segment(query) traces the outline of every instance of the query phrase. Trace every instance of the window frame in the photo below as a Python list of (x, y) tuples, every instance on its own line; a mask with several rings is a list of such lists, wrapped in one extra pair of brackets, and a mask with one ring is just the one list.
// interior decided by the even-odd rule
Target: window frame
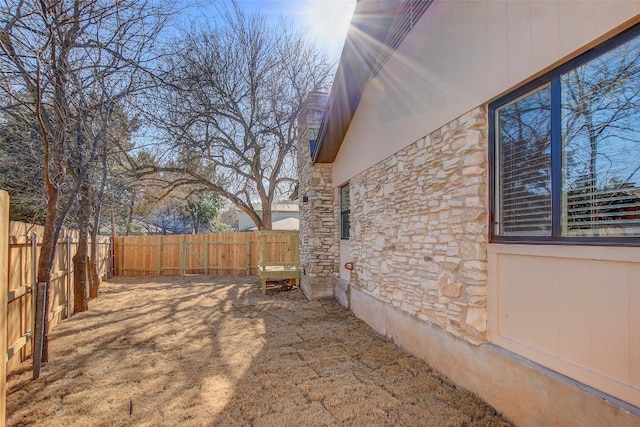
[[(347, 183), (339, 187), (338, 193), (339, 195), (340, 224), (340, 240), (350, 240), (350, 194), (349, 194), (350, 188), (348, 181)], [(346, 189), (349, 196), (349, 205), (345, 208), (343, 204), (343, 197), (342, 197), (344, 189)], [(346, 230), (346, 236), (344, 232), (345, 231), (343, 222), (345, 213), (348, 219), (348, 224), (349, 226)]]
[[(635, 38), (640, 36), (640, 23), (590, 49), (490, 103), (488, 107), (489, 175), (489, 242), (494, 243), (573, 245), (606, 246), (640, 246), (640, 236), (597, 237), (587, 236), (561, 236), (562, 174), (562, 125), (562, 106), (560, 77), (564, 74)], [(497, 205), (500, 183), (497, 175), (499, 168), (496, 113), (500, 108), (545, 86), (550, 85), (551, 91), (551, 232), (549, 236), (537, 235), (498, 235), (499, 225), (497, 221), (499, 209)]]

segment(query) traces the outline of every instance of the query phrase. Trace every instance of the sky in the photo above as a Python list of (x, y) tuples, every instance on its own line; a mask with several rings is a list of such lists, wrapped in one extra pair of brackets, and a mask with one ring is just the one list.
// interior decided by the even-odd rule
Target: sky
[[(281, 16), (290, 19), (302, 29), (306, 30), (319, 47), (325, 49), (331, 61), (338, 62), (356, 1), (357, 0), (238, 0), (239, 5), (248, 12), (259, 11), (269, 18), (276, 20)], [(216, 13), (216, 3), (230, 1), (226, 0), (209, 1), (201, 2), (197, 12), (191, 11), (192, 16), (196, 14), (207, 17), (213, 17)]]

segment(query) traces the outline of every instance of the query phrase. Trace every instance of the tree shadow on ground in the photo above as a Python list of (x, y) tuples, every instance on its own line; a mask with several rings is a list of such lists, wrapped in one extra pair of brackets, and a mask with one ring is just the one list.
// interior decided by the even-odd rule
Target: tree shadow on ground
[(307, 302), (299, 290), (261, 295), (256, 277), (220, 276), (118, 278), (105, 285), (99, 298), (91, 302), (90, 310), (62, 323), (51, 335), (51, 361), (45, 365), (40, 380), (31, 381), (29, 367), (14, 372), (9, 378), (8, 425), (188, 425), (201, 426), (363, 425), (371, 426), (394, 425), (458, 426), (505, 425), (493, 409), (470, 393), (456, 387), (426, 365), (377, 334), (333, 300)]

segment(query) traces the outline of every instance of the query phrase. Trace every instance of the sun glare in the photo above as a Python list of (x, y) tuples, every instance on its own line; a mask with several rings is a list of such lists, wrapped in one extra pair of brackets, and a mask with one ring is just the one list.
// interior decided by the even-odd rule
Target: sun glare
[(339, 58), (347, 33), (355, 5), (356, 0), (313, 0), (308, 2), (307, 20), (307, 24), (310, 34), (321, 47), (325, 48), (331, 57)]

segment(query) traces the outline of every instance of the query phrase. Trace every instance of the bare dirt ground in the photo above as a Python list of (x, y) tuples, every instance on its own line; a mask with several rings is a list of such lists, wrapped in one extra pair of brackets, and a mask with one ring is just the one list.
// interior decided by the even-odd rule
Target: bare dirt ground
[(118, 278), (102, 285), (100, 297), (90, 303), (90, 310), (60, 324), (51, 335), (50, 362), (45, 365), (40, 380), (31, 381), (30, 360), (9, 376), (7, 405), (9, 425), (80, 426), (423, 426), (509, 426), (494, 410), (472, 394), (453, 385), (422, 361), (397, 348), (392, 342), (378, 335), (333, 300), (307, 302), (299, 290), (261, 294), (255, 277), (197, 276), (192, 277)]

